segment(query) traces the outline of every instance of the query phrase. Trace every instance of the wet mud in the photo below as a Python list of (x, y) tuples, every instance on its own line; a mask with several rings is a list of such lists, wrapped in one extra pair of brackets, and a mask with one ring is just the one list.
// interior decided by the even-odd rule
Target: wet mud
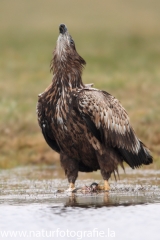
[[(97, 231), (113, 231), (115, 236), (107, 235), (104, 239), (136, 239), (159, 239), (160, 233), (159, 229), (160, 211), (160, 171), (142, 169), (134, 171), (128, 169), (127, 174), (121, 173), (121, 180), (116, 182), (112, 179), (110, 182), (111, 191), (107, 192), (99, 191), (94, 193), (90, 192), (75, 191), (74, 193), (69, 193), (65, 191), (68, 187), (68, 183), (65, 177), (59, 168), (53, 167), (43, 167), (39, 168), (35, 167), (28, 167), (24, 168), (18, 168), (10, 170), (0, 170), (0, 229), (4, 231), (32, 231), (42, 231), (43, 228), (46, 231), (55, 231), (59, 228), (64, 232), (68, 230), (77, 232), (92, 231), (97, 228)], [(76, 184), (77, 189), (85, 188), (83, 186), (90, 186), (91, 183), (96, 182), (99, 184), (104, 184), (99, 173), (94, 174), (80, 174)], [(76, 235), (75, 238), (65, 236), (55, 235), (54, 239), (87, 239), (90, 237)], [(53, 236), (39, 236), (39, 239), (53, 239)], [(91, 237), (94, 239), (101, 239), (97, 232), (97, 235)], [(35, 235), (27, 239), (38, 239)], [(3, 239), (10, 239), (10, 237), (6, 237)], [(23, 239), (18, 236), (16, 239)]]

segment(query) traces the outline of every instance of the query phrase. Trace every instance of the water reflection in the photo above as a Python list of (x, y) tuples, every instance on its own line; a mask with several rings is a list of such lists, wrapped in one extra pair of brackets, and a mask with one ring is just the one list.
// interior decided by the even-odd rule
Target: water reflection
[[(40, 169), (36, 168), (31, 172), (35, 172), (34, 177), (28, 174), (32, 170), (29, 168), (25, 168), (23, 169), (15, 169), (8, 171), (0, 171), (0, 204), (14, 204), (18, 205), (23, 204), (31, 204), (35, 203), (48, 204), (56, 207), (56, 204), (61, 204), (65, 208), (69, 207), (92, 208), (110, 207), (127, 206), (144, 204), (155, 203), (160, 202), (160, 198), (159, 179), (160, 173), (158, 172), (151, 173), (146, 170), (149, 177), (145, 177), (145, 170), (140, 176), (140, 171), (137, 179), (135, 175), (133, 179), (133, 174), (128, 176), (127, 182), (125, 178), (118, 182), (111, 181), (111, 191), (108, 193), (100, 192), (102, 193), (86, 193), (78, 192), (69, 194), (63, 190), (67, 189), (68, 184), (66, 179), (51, 179), (51, 172), (54, 170), (49, 168)], [(82, 188), (85, 185), (90, 185), (94, 180), (94, 174), (93, 179), (83, 180), (77, 180), (77, 185)], [(40, 178), (42, 171), (43, 173), (43, 179)], [(36, 176), (36, 179), (33, 178)], [(50, 176), (50, 179), (47, 177)]]
[(130, 194), (120, 194), (105, 193), (101, 194), (95, 194), (88, 196), (77, 196), (74, 194), (67, 199), (66, 200), (64, 207), (72, 207), (91, 208), (98, 208), (106, 206), (106, 207), (110, 207), (127, 206), (144, 204), (155, 203), (160, 202), (160, 198), (158, 195), (154, 195), (151, 193), (145, 194), (128, 195)]
[[(147, 240), (152, 239), (159, 239), (160, 194), (159, 186), (160, 184), (159, 172), (151, 174), (147, 173), (147, 178), (144, 170), (142, 175), (138, 171), (138, 177), (131, 175), (116, 183), (111, 181), (111, 191), (108, 193), (82, 193), (78, 192), (69, 194), (64, 191), (68, 185), (66, 179), (57, 178), (53, 179), (51, 169), (36, 169), (28, 170), (35, 174), (29, 174), (27, 169), (18, 171), (16, 169), (12, 171), (0, 171), (0, 215), (3, 216), (0, 220), (0, 230), (14, 230), (55, 231), (58, 229), (62, 231), (71, 230), (84, 232), (88, 230), (92, 232), (95, 228), (99, 231), (113, 230), (116, 236), (114, 239), (122, 240), (135, 239), (143, 239)], [(85, 185), (90, 185), (98, 177), (93, 175), (91, 179), (85, 180), (84, 178), (77, 181), (77, 186), (82, 187)], [(54, 238), (42, 237), (41, 240)], [(60, 236), (55, 239), (62, 239)], [(67, 240), (72, 238), (63, 238)]]

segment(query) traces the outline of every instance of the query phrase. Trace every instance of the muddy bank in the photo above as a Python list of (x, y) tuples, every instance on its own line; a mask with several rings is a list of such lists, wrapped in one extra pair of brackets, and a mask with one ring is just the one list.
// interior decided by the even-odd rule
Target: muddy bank
[[(24, 239), (18, 234), (26, 233), (25, 239), (110, 239), (126, 240), (131, 239), (159, 239), (160, 199), (160, 172), (147, 170), (130, 171), (125, 175), (121, 173), (121, 180), (115, 182), (114, 180), (110, 180), (111, 192), (87, 193), (78, 192), (72, 193), (68, 193), (65, 191), (69, 185), (62, 172), (55, 168), (44, 167), (40, 168), (18, 168), (10, 170), (6, 170), (0, 171), (0, 235), (5, 232), (9, 233), (13, 232), (17, 234), (15, 239)], [(90, 175), (82, 174), (79, 177), (76, 186), (80, 188), (93, 182), (103, 183), (99, 173)], [(2, 239), (12, 239), (9, 235), (4, 238), (0, 237)], [(104, 237), (100, 237), (100, 232), (104, 233)], [(88, 232), (89, 236), (84, 234)]]
[(86, 205), (91, 203), (104, 206), (127, 205), (159, 202), (160, 190), (160, 171), (146, 170), (142, 170), (130, 171), (129, 169), (127, 174), (121, 173), (121, 179), (117, 181), (111, 179), (110, 184), (111, 189), (108, 194), (101, 191), (94, 193), (85, 192), (79, 191), (85, 186), (90, 186), (91, 183), (96, 182), (101, 185), (103, 184), (100, 173), (96, 172), (88, 175), (93, 178), (87, 179), (88, 174), (81, 174), (75, 185), (79, 190), (73, 193), (68, 193), (65, 191), (68, 187), (68, 183), (60, 168), (53, 167), (28, 167), (24, 168), (17, 168), (10, 170), (1, 170), (0, 175), (0, 203), (2, 204), (35, 203), (57, 202), (64, 202), (64, 205), (68, 205), (69, 203), (73, 206), (83, 205), (84, 201)]

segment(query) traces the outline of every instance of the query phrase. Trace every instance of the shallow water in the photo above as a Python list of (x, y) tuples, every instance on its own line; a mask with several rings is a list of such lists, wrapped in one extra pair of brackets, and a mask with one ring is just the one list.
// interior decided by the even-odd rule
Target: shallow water
[[(116, 183), (113, 179), (111, 182), (111, 191), (108, 193), (83, 193), (79, 192), (70, 194), (62, 191), (66, 189), (68, 184), (64, 176), (62, 171), (57, 168), (51, 168), (45, 167), (39, 168), (18, 168), (11, 170), (6, 170), (0, 171), (0, 239), (11, 239), (11, 234), (16, 236), (12, 239), (117, 239), (123, 240), (136, 239), (160, 239), (159, 220), (160, 222), (160, 171), (146, 170), (143, 169), (134, 171), (127, 169), (127, 175), (121, 174), (121, 180)], [(78, 187), (88, 186), (93, 182), (102, 182), (99, 172), (94, 174), (80, 174), (77, 184)], [(61, 193), (56, 191), (61, 189)]]

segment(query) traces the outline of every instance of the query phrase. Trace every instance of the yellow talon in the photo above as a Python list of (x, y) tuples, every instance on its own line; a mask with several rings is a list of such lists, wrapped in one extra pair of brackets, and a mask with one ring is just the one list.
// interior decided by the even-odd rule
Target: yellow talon
[(69, 188), (65, 191), (69, 192), (73, 192), (75, 190), (75, 186), (74, 183), (70, 183), (69, 186)]
[(98, 185), (98, 189), (100, 190), (109, 191), (110, 189), (110, 188), (109, 184), (107, 180), (104, 180), (104, 186), (102, 186)]
[(69, 188), (74, 189), (75, 189), (75, 184), (74, 183), (70, 183), (69, 186)]
[(107, 180), (104, 180), (104, 189), (105, 191), (109, 191), (110, 189), (110, 188), (109, 184)]

